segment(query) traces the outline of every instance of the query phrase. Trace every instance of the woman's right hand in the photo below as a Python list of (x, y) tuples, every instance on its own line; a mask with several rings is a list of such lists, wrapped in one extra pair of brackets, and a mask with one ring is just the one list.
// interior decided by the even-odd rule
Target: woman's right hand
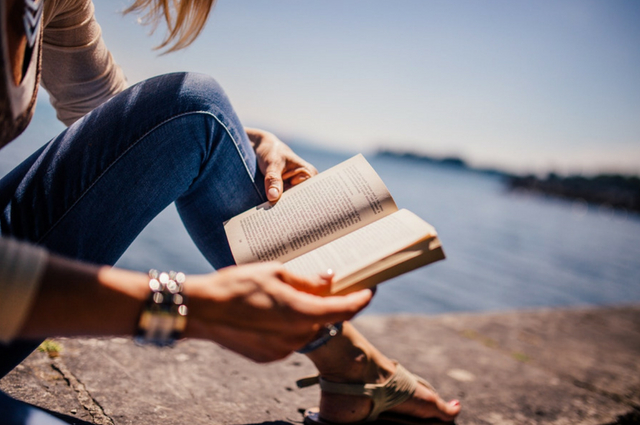
[(321, 296), (329, 291), (331, 280), (318, 277), (314, 280), (300, 277), (289, 272), (279, 262), (227, 267), (210, 275), (189, 276), (185, 284), (185, 293), (189, 298), (189, 318), (185, 336), (212, 340), (257, 362), (266, 362), (281, 359), (303, 346), (314, 338), (320, 328), (326, 324), (348, 320), (369, 304), (373, 292), (367, 289), (342, 296)]

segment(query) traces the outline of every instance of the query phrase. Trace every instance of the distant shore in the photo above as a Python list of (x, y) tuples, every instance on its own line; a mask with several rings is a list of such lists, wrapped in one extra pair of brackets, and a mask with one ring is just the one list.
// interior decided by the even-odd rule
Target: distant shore
[(377, 156), (392, 157), (431, 164), (452, 167), (464, 170), (502, 177), (509, 190), (522, 190), (540, 194), (588, 203), (636, 213), (640, 213), (640, 177), (617, 174), (605, 174), (588, 177), (578, 175), (560, 176), (554, 173), (550, 173), (544, 178), (532, 175), (520, 176), (497, 169), (471, 167), (463, 159), (454, 156), (444, 157), (438, 157), (410, 152), (383, 149), (376, 152)]

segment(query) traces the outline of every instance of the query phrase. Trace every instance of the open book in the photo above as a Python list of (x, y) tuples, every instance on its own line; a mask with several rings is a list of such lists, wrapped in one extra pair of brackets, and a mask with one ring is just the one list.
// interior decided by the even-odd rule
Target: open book
[(284, 263), (285, 267), (294, 273), (305, 276), (317, 275), (331, 268), (335, 274), (331, 294), (342, 294), (375, 285), (383, 281), (444, 258), (444, 254), (435, 229), (416, 215), (404, 209), (399, 210), (382, 180), (362, 155), (357, 155), (284, 192), (276, 204), (264, 203), (232, 218), (225, 223), (225, 230), (236, 264), (276, 260)]

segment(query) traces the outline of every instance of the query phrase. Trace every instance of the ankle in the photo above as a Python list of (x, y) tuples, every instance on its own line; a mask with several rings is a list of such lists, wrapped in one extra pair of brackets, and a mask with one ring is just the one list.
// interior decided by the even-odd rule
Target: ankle
[(326, 345), (312, 352), (308, 353), (308, 357), (312, 360), (318, 369), (321, 376), (328, 381), (343, 383), (378, 383), (386, 381), (395, 371), (395, 364), (383, 355), (365, 339), (358, 334), (353, 332), (353, 328), (347, 328), (343, 334), (334, 338)]
[(339, 358), (334, 357), (333, 361), (316, 364), (321, 376), (325, 379), (333, 382), (354, 383), (365, 383), (370, 376), (372, 371), (372, 360), (370, 354), (362, 350), (358, 347), (353, 347), (349, 353), (345, 353)]

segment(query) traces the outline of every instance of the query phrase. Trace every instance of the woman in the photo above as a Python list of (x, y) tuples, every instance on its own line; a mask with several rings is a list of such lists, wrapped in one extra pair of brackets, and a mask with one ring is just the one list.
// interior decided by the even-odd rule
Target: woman
[[(366, 290), (340, 297), (322, 297), (331, 283), (331, 276), (308, 279), (293, 275), (276, 263), (234, 266), (222, 225), (225, 220), (266, 200), (277, 202), (285, 186), (295, 186), (318, 172), (269, 132), (242, 127), (222, 89), (210, 77), (194, 74), (172, 74), (153, 78), (127, 89), (124, 77), (103, 43), (90, 0), (5, 0), (2, 4), (2, 82), (0, 86), (1, 147), (26, 128), (34, 109), (38, 81), (46, 88), (61, 120), (70, 126), (0, 181), (1, 221), (0, 270), (0, 377), (7, 373), (47, 336), (102, 335), (136, 335), (140, 340), (165, 345), (180, 337), (210, 339), (258, 362), (277, 360), (298, 349), (306, 353), (319, 369), (322, 387), (320, 414), (310, 414), (306, 421), (357, 422), (383, 415), (452, 420), (460, 410), (458, 401), (446, 403), (427, 385), (382, 355), (346, 321), (369, 303), (372, 293)], [(184, 224), (201, 252), (219, 273), (198, 276), (143, 274), (110, 267), (151, 219), (169, 204), (175, 202)], [(178, 1), (174, 10), (167, 0), (137, 0), (130, 10), (146, 10), (149, 23), (164, 19), (170, 28), (163, 46), (170, 51), (188, 46), (202, 30), (213, 1)], [(57, 420), (0, 392), (0, 415), (11, 423), (26, 423), (29, 413), (49, 424)], [(373, 395), (365, 383), (379, 384)], [(323, 326), (344, 321), (343, 326)], [(402, 391), (387, 390), (400, 385)], [(171, 244), (170, 233), (163, 237)]]

